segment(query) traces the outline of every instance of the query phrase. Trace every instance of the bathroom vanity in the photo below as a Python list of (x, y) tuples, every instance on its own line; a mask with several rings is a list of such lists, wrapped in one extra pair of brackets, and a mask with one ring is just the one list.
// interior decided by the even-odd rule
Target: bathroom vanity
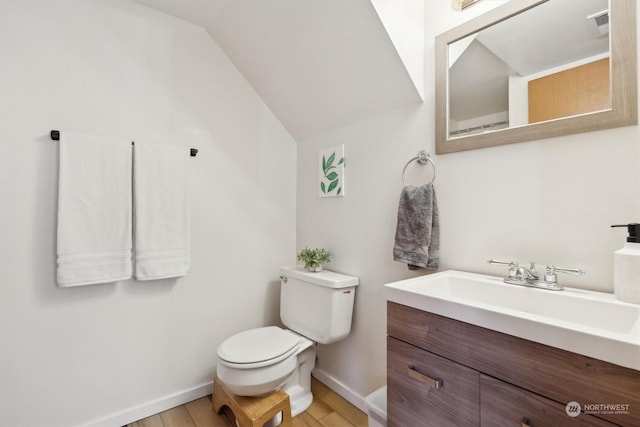
[[(388, 329), (387, 354), (388, 426), (614, 426), (640, 426), (640, 371), (633, 365), (640, 362), (640, 308), (625, 303), (618, 307), (620, 315), (628, 317), (628, 322), (616, 325), (619, 331), (609, 331), (608, 335), (618, 341), (602, 349), (609, 361), (568, 350), (580, 349), (580, 342), (584, 341), (567, 320), (574, 308), (566, 298), (580, 299), (583, 293), (589, 298), (599, 298), (587, 290), (575, 294), (529, 289), (517, 289), (501, 303), (500, 294), (513, 288), (502, 288), (499, 278), (459, 272), (445, 272), (391, 284), (386, 286)], [(558, 315), (564, 318), (552, 325), (539, 314), (526, 313), (503, 305), (521, 303), (535, 306), (540, 296), (554, 310), (565, 310)], [(475, 302), (470, 288), (459, 295), (454, 291), (472, 284), (487, 301)], [(545, 344), (545, 329), (551, 341), (558, 338), (565, 340), (557, 345)], [(621, 343), (620, 335), (628, 328), (629, 342)], [(599, 313), (592, 310), (591, 317), (598, 321)], [(493, 298), (496, 302), (495, 308), (486, 303)], [(603, 296), (606, 304), (618, 304)], [(559, 297), (562, 304), (553, 304)], [(465, 302), (464, 294), (472, 297)], [(560, 324), (564, 330), (556, 331)]]

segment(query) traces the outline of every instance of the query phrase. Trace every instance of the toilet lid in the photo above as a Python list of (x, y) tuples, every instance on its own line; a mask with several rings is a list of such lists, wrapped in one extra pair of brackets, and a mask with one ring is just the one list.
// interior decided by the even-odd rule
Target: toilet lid
[(218, 348), (217, 352), (220, 359), (233, 363), (245, 364), (255, 363), (277, 358), (284, 354), (292, 351), (297, 347), (299, 340), (295, 335), (275, 326), (253, 329), (241, 332), (225, 340)]

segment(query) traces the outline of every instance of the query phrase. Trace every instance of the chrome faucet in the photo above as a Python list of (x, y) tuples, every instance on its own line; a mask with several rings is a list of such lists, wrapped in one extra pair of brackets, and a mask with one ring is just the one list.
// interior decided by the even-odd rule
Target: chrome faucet
[(535, 268), (535, 263), (531, 261), (529, 269), (518, 265), (517, 261), (510, 261), (510, 262), (492, 259), (490, 259), (487, 263), (501, 265), (506, 265), (509, 267), (508, 274), (504, 279), (505, 283), (520, 285), (524, 285), (530, 282), (539, 280), (539, 275)]
[(517, 262), (513, 261), (508, 262), (494, 259), (490, 259), (487, 263), (501, 265), (506, 265), (509, 267), (508, 274), (503, 280), (505, 283), (551, 290), (562, 290), (565, 288), (557, 283), (557, 273), (564, 273), (576, 275), (582, 275), (586, 272), (579, 268), (563, 268), (550, 265), (546, 266), (544, 276), (541, 280), (539, 273), (535, 270), (535, 263), (531, 262), (529, 268), (519, 267)]
[(535, 281), (539, 280), (539, 275), (535, 268), (535, 262), (531, 262), (530, 265), (529, 269), (528, 269), (524, 267), (519, 267), (517, 271), (517, 277), (522, 277), (526, 280), (531, 280)]

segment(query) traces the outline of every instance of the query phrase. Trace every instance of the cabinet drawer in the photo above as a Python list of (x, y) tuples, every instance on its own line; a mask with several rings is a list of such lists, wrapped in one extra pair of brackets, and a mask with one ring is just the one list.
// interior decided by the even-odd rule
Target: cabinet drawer
[(473, 370), (388, 336), (387, 349), (388, 425), (402, 427), (412, 426), (458, 427), (479, 425), (479, 373)]
[(480, 412), (481, 426), (486, 427), (518, 426), (545, 427), (570, 426), (599, 427), (611, 427), (613, 424), (589, 415), (581, 414), (576, 417), (570, 417), (566, 411), (566, 406), (485, 375), (480, 375)]

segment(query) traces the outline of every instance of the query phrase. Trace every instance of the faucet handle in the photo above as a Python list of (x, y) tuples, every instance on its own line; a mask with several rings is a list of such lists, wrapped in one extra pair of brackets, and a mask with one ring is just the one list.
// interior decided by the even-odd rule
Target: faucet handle
[(515, 261), (508, 261), (510, 262), (500, 260), (492, 259), (486, 261), (490, 264), (502, 265), (506, 265), (512, 267), (517, 267), (518, 265), (519, 264)]
[(582, 269), (580, 268), (569, 268), (555, 267), (555, 271), (574, 275), (583, 275), (587, 273)]
[(515, 279), (517, 275), (518, 267), (518, 262), (514, 261), (508, 261), (510, 262), (500, 260), (492, 259), (486, 261), (491, 264), (502, 265), (506, 265), (509, 267), (507, 279)]
[(575, 275), (583, 275), (587, 272), (580, 268), (570, 268), (556, 267), (551, 265), (547, 265), (545, 270), (544, 281), (550, 283), (557, 283), (557, 277), (556, 273), (563, 273)]

